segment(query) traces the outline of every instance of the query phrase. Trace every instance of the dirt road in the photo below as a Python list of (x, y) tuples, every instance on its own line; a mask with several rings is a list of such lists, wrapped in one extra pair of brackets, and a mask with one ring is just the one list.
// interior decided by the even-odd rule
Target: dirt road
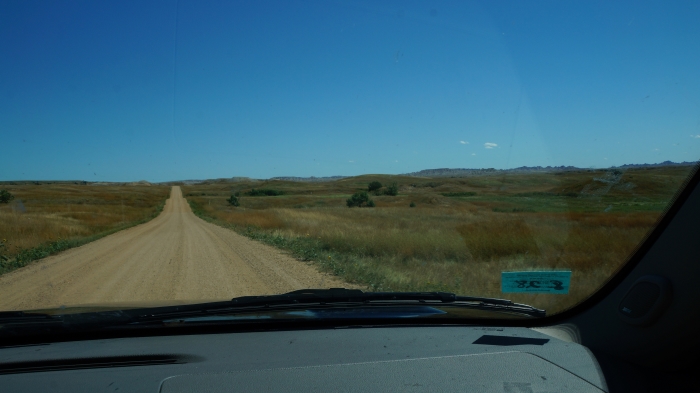
[(194, 215), (178, 187), (174, 187), (161, 215), (147, 223), (122, 231), (83, 246), (52, 256), (0, 277), (0, 311), (76, 305), (113, 303), (126, 304), (137, 302), (222, 300), (245, 295), (275, 294), (305, 288), (351, 287), (332, 276), (320, 273), (308, 264), (298, 261), (274, 248), (254, 241), (228, 230), (204, 221)]

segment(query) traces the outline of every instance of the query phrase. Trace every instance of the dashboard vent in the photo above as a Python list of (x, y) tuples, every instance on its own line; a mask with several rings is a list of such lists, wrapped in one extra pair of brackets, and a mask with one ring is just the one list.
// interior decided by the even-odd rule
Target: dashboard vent
[(145, 366), (156, 365), (179, 364), (187, 363), (195, 360), (193, 356), (173, 355), (169, 355), (144, 355), (101, 357), (57, 359), (0, 363), (0, 375), (7, 374), (42, 372), (68, 370), (121, 367)]

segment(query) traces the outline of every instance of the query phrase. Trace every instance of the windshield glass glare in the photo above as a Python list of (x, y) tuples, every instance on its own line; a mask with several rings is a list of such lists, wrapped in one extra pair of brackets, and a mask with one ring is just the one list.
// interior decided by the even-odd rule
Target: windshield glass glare
[[(0, 3), (0, 248), (0, 311), (49, 309), (66, 306), (130, 308), (227, 300), (242, 296), (280, 294), (302, 289), (348, 288), (371, 292), (451, 292), (457, 295), (505, 299), (543, 309), (551, 316), (578, 304), (600, 289), (624, 264), (657, 223), (696, 167), (700, 152), (700, 5), (696, 2), (530, 2), (276, 1), (250, 2), (173, 0), (169, 1), (7, 1)], [(493, 310), (466, 312), (445, 309), (380, 313), (385, 318), (415, 315), (509, 317)], [(357, 311), (319, 312), (291, 310), (278, 315), (351, 317)]]

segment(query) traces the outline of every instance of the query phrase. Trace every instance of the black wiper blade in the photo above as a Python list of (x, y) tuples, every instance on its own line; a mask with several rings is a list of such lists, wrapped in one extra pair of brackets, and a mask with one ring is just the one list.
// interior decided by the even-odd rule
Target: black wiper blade
[(443, 292), (364, 292), (360, 290), (340, 288), (332, 288), (330, 289), (308, 289), (298, 290), (278, 295), (256, 296), (245, 296), (232, 299), (231, 302), (235, 304), (245, 304), (247, 305), (260, 303), (271, 305), (275, 304), (308, 303), (329, 303), (383, 301), (399, 300), (410, 301), (429, 301), (452, 302), (455, 298), (454, 294)]
[(41, 332), (45, 332), (63, 329), (65, 325), (62, 317), (43, 313), (34, 312), (12, 311), (0, 312), (0, 341), (5, 338), (18, 336)]
[(46, 322), (52, 321), (56, 321), (58, 319), (51, 315), (43, 313), (39, 313), (20, 311), (5, 311), (0, 313), (0, 325), (6, 324), (21, 323)]
[(91, 330), (121, 325), (129, 322), (133, 316), (120, 310), (76, 313), (62, 309), (56, 309), (46, 313), (27, 311), (14, 311), (0, 312), (0, 339), (15, 336), (29, 335), (39, 333), (44, 334), (66, 332), (74, 332), (82, 330)]
[(312, 289), (300, 290), (278, 295), (237, 297), (228, 301), (136, 309), (132, 309), (79, 313), (49, 313), (14, 311), (0, 312), (0, 338), (27, 335), (38, 333), (45, 334), (52, 333), (110, 329), (118, 329), (130, 326), (136, 327), (154, 323), (159, 324), (169, 320), (208, 320), (199, 317), (216, 316), (232, 316), (271, 311), (278, 312), (305, 310), (318, 310), (360, 309), (364, 307), (393, 307), (393, 312), (404, 307), (442, 307), (449, 306), (538, 317), (546, 317), (546, 311), (524, 304), (518, 304), (506, 299), (460, 296), (446, 292), (364, 292), (360, 290), (337, 288), (330, 289)]
[(141, 324), (151, 322), (157, 322), (171, 319), (175, 320), (217, 315), (235, 315), (243, 313), (273, 311), (290, 311), (302, 309), (316, 309), (321, 308), (391, 306), (452, 306), (496, 312), (504, 312), (533, 317), (546, 317), (546, 311), (524, 304), (514, 303), (510, 300), (493, 298), (460, 296), (446, 292), (364, 292), (356, 289), (332, 288), (330, 289), (305, 289), (277, 295), (253, 296), (246, 296), (234, 298), (229, 301), (125, 311), (132, 315), (131, 323)]
[(280, 295), (260, 296), (245, 296), (232, 299), (230, 303), (244, 307), (250, 307), (257, 306), (268, 307), (290, 305), (317, 304), (360, 303), (370, 304), (380, 302), (416, 302), (428, 305), (448, 304), (484, 310), (499, 311), (507, 311), (537, 317), (546, 317), (546, 311), (529, 305), (516, 303), (506, 299), (480, 297), (462, 296), (447, 292), (364, 292), (360, 290), (340, 288), (332, 288), (330, 289), (311, 289), (299, 290)]

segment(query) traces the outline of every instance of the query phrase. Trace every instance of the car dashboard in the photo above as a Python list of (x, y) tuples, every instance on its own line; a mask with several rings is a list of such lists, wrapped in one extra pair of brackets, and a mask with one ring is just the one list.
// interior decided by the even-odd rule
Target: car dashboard
[(607, 391), (606, 383), (595, 356), (584, 346), (531, 329), (519, 327), (440, 326), (413, 327), (352, 327), (344, 328), (120, 338), (26, 345), (0, 349), (0, 383), (3, 392), (38, 391), (71, 392), (226, 392), (265, 392), (269, 391), (302, 392), (408, 391), (415, 392), (594, 392)]

